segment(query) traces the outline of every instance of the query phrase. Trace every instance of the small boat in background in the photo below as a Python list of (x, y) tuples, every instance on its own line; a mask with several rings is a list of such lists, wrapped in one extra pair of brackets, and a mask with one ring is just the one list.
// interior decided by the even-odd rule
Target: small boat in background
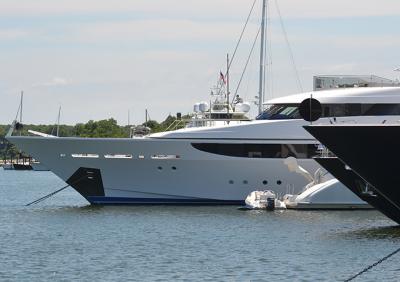
[(4, 170), (14, 170), (13, 164), (11, 163), (4, 163), (6, 164), (2, 164), (4, 165), (2, 166)]
[(284, 203), (277, 199), (276, 195), (273, 191), (267, 190), (263, 191), (254, 191), (252, 192), (247, 196), (245, 200), (246, 206), (240, 209), (246, 210), (263, 209), (273, 211), (271, 210), (278, 209), (284, 209), (286, 208)]
[(32, 167), (29, 162), (24, 162), (20, 163), (6, 163), (3, 165), (3, 169), (6, 170), (32, 170)]
[(22, 163), (14, 163), (13, 166), (14, 170), (32, 170), (32, 167), (29, 162), (24, 162)]

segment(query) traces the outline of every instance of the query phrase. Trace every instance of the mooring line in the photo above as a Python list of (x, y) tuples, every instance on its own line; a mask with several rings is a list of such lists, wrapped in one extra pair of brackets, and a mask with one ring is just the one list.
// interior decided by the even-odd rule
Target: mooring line
[(361, 271), (355, 275), (348, 279), (344, 280), (344, 282), (352, 281), (353, 280), (364, 273), (376, 266), (383, 262), (392, 256), (399, 252), (400, 252), (400, 248), (398, 248), (398, 249), (381, 259), (369, 266), (365, 268)]
[(29, 206), (33, 204), (36, 204), (47, 199), (60, 192), (72, 185), (76, 184), (85, 178), (89, 176), (86, 174), (70, 184), (67, 185), (51, 193), (36, 200), (25, 205), (25, 206)]

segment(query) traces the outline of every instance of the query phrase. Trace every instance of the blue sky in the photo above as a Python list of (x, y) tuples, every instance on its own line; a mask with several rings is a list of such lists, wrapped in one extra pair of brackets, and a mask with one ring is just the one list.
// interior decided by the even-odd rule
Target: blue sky
[[(190, 0), (186, 1), (170, 0), (81, 0), (35, 0), (0, 0), (0, 99), (2, 106), (0, 113), (0, 123), (9, 123), (15, 115), (21, 89), (25, 92), (24, 119), (26, 123), (52, 123), (56, 118), (58, 106), (62, 106), (62, 122), (70, 124), (113, 117), (123, 124), (127, 123), (127, 110), (131, 111), (131, 120), (136, 123), (144, 121), (144, 109), (148, 108), (152, 119), (163, 120), (169, 113), (190, 112), (194, 103), (209, 98), (208, 93), (218, 77), (219, 71), (224, 69), (226, 53), (232, 52), (253, 0)], [(398, 78), (400, 74), (392, 71), (400, 65), (400, 38), (399, 34), (400, 18), (400, 0), (365, 1), (278, 0), (304, 90), (312, 90), (312, 75), (323, 74), (374, 74), (390, 78)], [(299, 91), (276, 13), (275, 0), (270, 0), (270, 37), (272, 64), (272, 71), (269, 75), (269, 98), (291, 94)], [(236, 85), (252, 42), (258, 27), (261, 4), (258, 0), (256, 10), (232, 68), (232, 86)], [(252, 100), (257, 93), (258, 50), (255, 51), (239, 93), (247, 100)]]

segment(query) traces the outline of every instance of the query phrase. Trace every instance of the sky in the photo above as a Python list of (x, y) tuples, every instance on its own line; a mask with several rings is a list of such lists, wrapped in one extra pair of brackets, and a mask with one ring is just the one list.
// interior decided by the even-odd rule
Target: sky
[[(127, 124), (129, 110), (131, 123), (143, 123), (146, 107), (151, 118), (162, 122), (168, 114), (187, 113), (192, 111), (194, 103), (209, 100), (210, 90), (217, 80), (220, 71), (225, 71), (227, 53), (232, 54), (252, 4), (253, 0), (37, 0), (0, 0), (0, 124), (6, 124), (12, 122), (17, 110), (21, 91), (24, 91), (23, 122), (31, 124), (52, 124), (57, 120), (58, 106), (62, 106), (61, 123), (70, 124), (114, 117), (122, 126)], [(273, 98), (300, 92), (290, 54), (278, 16), (277, 7), (280, 11), (293, 54), (298, 74), (304, 91), (312, 91), (312, 76), (325, 74), (373, 74), (393, 79), (400, 78), (400, 72), (393, 71), (400, 66), (400, 0), (334, 0), (268, 0), (268, 47), (267, 98)], [(257, 0), (254, 11), (243, 39), (231, 68), (231, 89), (235, 90), (260, 22), (261, 0)], [(257, 43), (238, 93), (246, 100), (252, 102), (258, 91), (258, 47)]]

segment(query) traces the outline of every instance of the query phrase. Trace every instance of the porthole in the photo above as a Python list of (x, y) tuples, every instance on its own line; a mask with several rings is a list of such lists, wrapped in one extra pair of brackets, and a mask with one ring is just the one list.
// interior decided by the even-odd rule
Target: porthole
[(229, 184), (234, 184), (234, 181), (233, 180), (229, 180)]
[(174, 166), (172, 166), (172, 170), (176, 170), (177, 168)]
[(279, 179), (277, 182), (277, 185), (281, 185), (282, 183), (281, 179), (280, 181)]
[(262, 181), (263, 185), (267, 185), (268, 183), (268, 181), (266, 180), (264, 180)]
[(248, 181), (247, 180), (243, 180), (243, 184), (248, 184)]
[(158, 170), (162, 170), (162, 167), (160, 166), (158, 166)]

